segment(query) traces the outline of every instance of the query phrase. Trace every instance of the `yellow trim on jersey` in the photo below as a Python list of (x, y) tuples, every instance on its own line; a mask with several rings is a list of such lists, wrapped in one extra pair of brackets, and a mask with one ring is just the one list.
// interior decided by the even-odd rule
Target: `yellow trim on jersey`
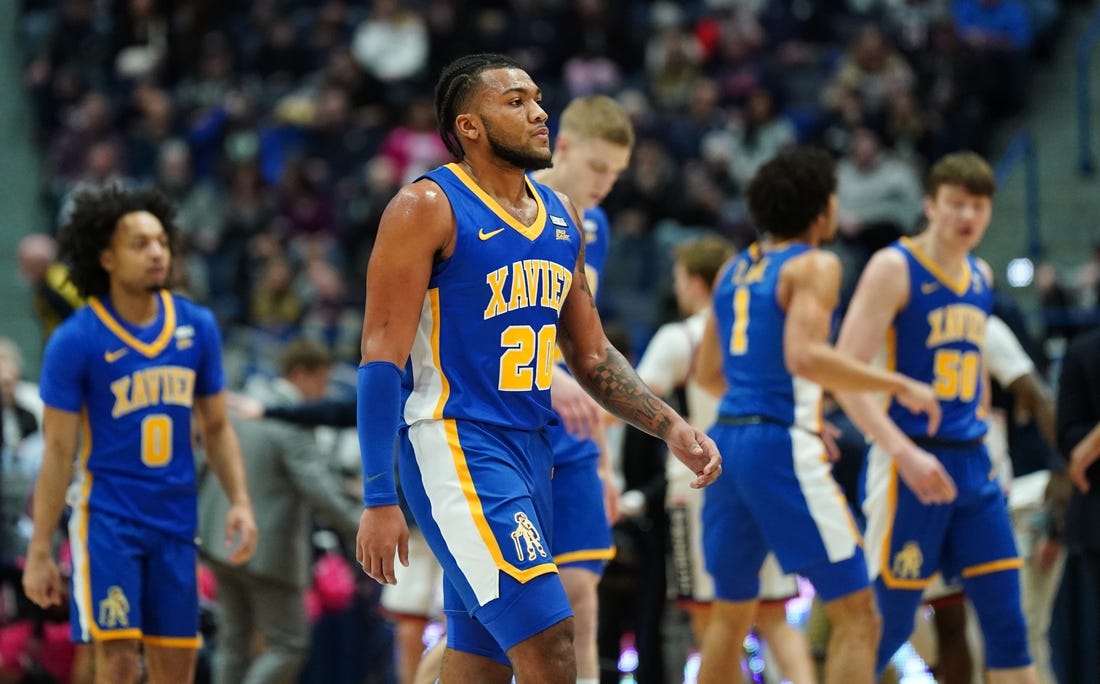
[(528, 189), (537, 206), (537, 214), (532, 224), (527, 226), (503, 209), (499, 203), (482, 189), (465, 171), (458, 163), (450, 163), (445, 166), (495, 214), (509, 226), (532, 241), (539, 237), (543, 231), (547, 220), (547, 211), (540, 195), (533, 185), (531, 180), (525, 174), (524, 179)]
[(925, 578), (909, 579), (897, 578), (892, 574), (891, 563), (891, 546), (893, 522), (897, 511), (897, 492), (899, 484), (899, 477), (896, 464), (891, 462), (890, 482), (888, 492), (888, 513), (890, 522), (887, 527), (883, 541), (880, 571), (884, 584), (891, 589), (903, 589), (922, 590), (932, 583), (935, 575)]
[(583, 561), (598, 560), (610, 560), (615, 557), (617, 549), (613, 547), (608, 549), (604, 549), (584, 550), (569, 552), (554, 556), (553, 561), (559, 566), (564, 564)]
[[(86, 408), (81, 413), (80, 423), (81, 443), (77, 462), (83, 477), (78, 506), (81, 508), (80, 524), (78, 532), (78, 542), (83, 547), (85, 559), (88, 555), (88, 504), (92, 482), (92, 475), (87, 467), (87, 461), (89, 457), (92, 445), (92, 435), (90, 423)], [(78, 601), (78, 609), (82, 609), (84, 613), (84, 622), (88, 627), (90, 635), (94, 638), (99, 638), (100, 632), (94, 613), (90, 577), (90, 569), (85, 562), (85, 567), (81, 579), (84, 589), (86, 600), (83, 605)], [(140, 636), (140, 630), (118, 630), (118, 633), (134, 631)], [(138, 638), (132, 637), (117, 636), (112, 638)]]
[(116, 630), (102, 630), (93, 622), (90, 623), (92, 637), (94, 641), (136, 640), (143, 638), (142, 631), (136, 628), (131, 628)]
[[(444, 419), (443, 423), (447, 441), (462, 490), (480, 537), (498, 569), (512, 577), (521, 583), (525, 583), (538, 576), (545, 574), (558, 572), (557, 566), (551, 561), (522, 570), (505, 561), (503, 554), (487, 520), (466, 461), (464, 452), (459, 439), (457, 425), (454, 419)], [(548, 545), (548, 540), (542, 540)]]
[(961, 574), (963, 578), (969, 578), (1001, 571), (1021, 568), (1023, 564), (1023, 560), (1018, 557), (992, 561), (969, 567), (964, 569)]
[(164, 317), (161, 331), (152, 343), (145, 343), (137, 339), (128, 331), (110, 314), (97, 297), (88, 297), (88, 305), (105, 326), (126, 345), (148, 358), (154, 358), (161, 353), (171, 340), (176, 329), (176, 314), (171, 294), (166, 290), (161, 290), (160, 295)]
[(970, 287), (971, 279), (971, 272), (968, 260), (964, 261), (963, 267), (964, 271), (959, 281), (953, 281), (942, 269), (939, 265), (934, 262), (917, 247), (913, 240), (907, 237), (902, 237), (900, 241), (919, 263), (923, 266), (947, 288), (959, 296), (965, 294)]
[(188, 637), (172, 637), (150, 636), (146, 635), (141, 637), (142, 641), (146, 644), (159, 647), (176, 648), (197, 649), (201, 647), (202, 643), (202, 636)]
[(432, 363), (440, 378), (440, 394), (433, 412), (433, 418), (440, 421), (443, 417), (443, 411), (449, 397), (449, 382), (443, 370), (440, 353), (440, 315), (439, 288), (433, 288), (427, 292), (432, 316), (432, 329), (430, 335), (430, 344), (432, 352)]

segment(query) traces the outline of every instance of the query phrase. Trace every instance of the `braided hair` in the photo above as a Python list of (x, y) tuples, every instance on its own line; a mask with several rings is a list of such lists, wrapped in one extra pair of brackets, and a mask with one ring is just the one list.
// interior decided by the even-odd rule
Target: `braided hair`
[(156, 217), (162, 225), (167, 236), (170, 252), (174, 250), (180, 232), (174, 221), (176, 211), (166, 196), (154, 188), (130, 190), (114, 185), (102, 190), (84, 191), (76, 196), (73, 210), (68, 221), (61, 229), (59, 235), (59, 255), (69, 266), (69, 279), (82, 296), (103, 296), (109, 293), (109, 275), (100, 264), (100, 253), (108, 248), (120, 219), (130, 213), (145, 211)]
[(446, 147), (458, 160), (465, 156), (459, 139), (454, 129), (454, 123), (458, 113), (465, 105), (478, 84), (478, 78), (482, 72), (497, 69), (518, 69), (523, 68), (513, 59), (502, 54), (482, 53), (457, 58), (443, 69), (435, 90), (435, 104), (439, 134)]

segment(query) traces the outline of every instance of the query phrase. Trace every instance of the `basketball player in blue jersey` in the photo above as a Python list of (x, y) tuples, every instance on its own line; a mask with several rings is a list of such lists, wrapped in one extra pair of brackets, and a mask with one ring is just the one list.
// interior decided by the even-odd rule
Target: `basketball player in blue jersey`
[(441, 674), (442, 682), (538, 682), (574, 684), (576, 677), (571, 611), (551, 556), (551, 479), (553, 456), (544, 426), (553, 420), (550, 391), (556, 343), (579, 383), (614, 414), (664, 439), (673, 453), (697, 474), (695, 486), (706, 486), (720, 474), (720, 458), (714, 444), (651, 393), (605, 337), (584, 271), (584, 241), (570, 200), (529, 179), (525, 172), (547, 167), (552, 159), (540, 89), (512, 59), (498, 55), (471, 55), (445, 66), (435, 92), (441, 137), (461, 161), (441, 167), (402, 189), (385, 210), (368, 270), (359, 390), (359, 431), (364, 463), (364, 509), (357, 541), (357, 557), (366, 573), (381, 583), (393, 583), (395, 557), (405, 563), (407, 530), (394, 490), (393, 463), (395, 436), (402, 484), (412, 513), (444, 569), (448, 643)]
[(771, 550), (785, 572), (795, 572), (812, 581), (834, 625), (826, 659), (825, 682), (871, 684), (879, 626), (858, 531), (833, 476), (820, 431), (822, 389), (864, 389), (891, 392), (909, 409), (928, 412), (933, 425), (939, 416), (932, 388), (896, 373), (879, 370), (838, 353), (827, 343), (842, 273), (836, 256), (817, 247), (834, 236), (836, 228), (836, 183), (831, 157), (819, 150), (797, 148), (784, 151), (762, 166), (749, 185), (747, 199), (753, 219), (766, 237), (742, 252), (719, 274), (696, 371), (705, 387), (719, 376), (727, 386), (711, 433), (726, 457), (727, 474), (706, 491), (703, 509), (703, 538), (707, 569), (713, 575), (715, 596), (704, 640), (698, 681), (702, 684), (726, 683), (739, 666), (740, 645), (756, 612), (760, 567)]
[(1038, 681), (1029, 655), (1026, 625), (1021, 611), (1018, 557), (1005, 501), (983, 442), (987, 427), (980, 408), (985, 379), (982, 351), (986, 322), (992, 307), (992, 276), (988, 264), (972, 255), (990, 223), (995, 180), (989, 165), (973, 152), (946, 156), (930, 170), (924, 206), (929, 227), (913, 239), (905, 238), (875, 254), (862, 274), (838, 337), (838, 349), (858, 359), (871, 359), (886, 340), (887, 362), (902, 374), (933, 385), (942, 409), (943, 421), (935, 428), (891, 402), (885, 413), (873, 395), (838, 395), (847, 414), (872, 442), (866, 465), (865, 511), (869, 563), (884, 627), (876, 664), (880, 671), (909, 635), (922, 592), (938, 570), (950, 582), (959, 577), (981, 623), (990, 683)]
[(200, 638), (195, 535), (197, 511), (195, 472), (192, 449), (192, 410), (196, 408), (207, 461), (232, 502), (225, 521), (231, 562), (243, 563), (253, 554), (256, 530), (236, 437), (226, 417), (219, 333), (211, 312), (165, 290), (171, 266), (172, 244), (178, 234), (171, 205), (159, 192), (112, 189), (80, 195), (61, 235), (61, 255), (70, 264), (70, 279), (88, 302), (55, 330), (45, 351), (40, 381), (44, 412), (45, 449), (33, 501), (33, 529), (22, 583), (29, 598), (42, 607), (59, 604), (62, 596), (61, 580), (50, 551), (77, 457), (69, 532), (73, 563), (70, 617), (74, 642), (93, 642), (97, 683), (138, 682), (142, 647), (149, 682), (170, 684), (192, 680)]
[[(552, 404), (562, 420), (546, 426), (554, 456), (552, 489), (553, 523), (552, 554), (574, 615), (574, 640), (577, 665), (577, 684), (598, 684), (599, 666), (597, 645), (598, 583), (607, 562), (613, 555), (609, 504), (613, 508), (617, 495), (612, 478), (607, 450), (602, 448), (602, 430), (596, 406), (596, 419), (588, 428), (592, 436), (576, 435), (567, 431), (561, 406), (564, 400), (576, 405), (596, 405), (559, 363), (552, 384)], [(573, 99), (562, 112), (553, 153), (553, 167), (532, 173), (532, 178), (565, 195), (581, 213), (585, 250), (585, 272), (594, 297), (606, 258), (610, 232), (607, 216), (599, 206), (628, 164), (634, 139), (633, 127), (625, 111), (612, 99), (602, 94)]]

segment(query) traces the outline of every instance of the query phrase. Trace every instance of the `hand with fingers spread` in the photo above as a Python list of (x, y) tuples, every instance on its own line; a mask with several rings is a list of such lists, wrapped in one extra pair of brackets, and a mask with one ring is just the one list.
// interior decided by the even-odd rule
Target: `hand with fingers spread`
[(669, 430), (665, 440), (670, 452), (697, 476), (690, 486), (695, 489), (700, 489), (714, 482), (722, 471), (721, 456), (716, 445), (708, 435), (681, 420), (677, 426)]
[(394, 560), (396, 556), (403, 566), (408, 567), (408, 548), (409, 532), (403, 513), (397, 505), (366, 507), (361, 515), (356, 541), (356, 559), (366, 574), (381, 584), (397, 584)]
[(901, 478), (921, 503), (925, 505), (945, 504), (953, 501), (957, 494), (956, 486), (941, 462), (932, 454), (909, 442), (894, 458)]
[(930, 385), (913, 380), (908, 379), (903, 384), (902, 390), (895, 395), (897, 402), (913, 413), (925, 413), (928, 417), (927, 435), (934, 435), (938, 429), (942, 415), (941, 406), (934, 389)]

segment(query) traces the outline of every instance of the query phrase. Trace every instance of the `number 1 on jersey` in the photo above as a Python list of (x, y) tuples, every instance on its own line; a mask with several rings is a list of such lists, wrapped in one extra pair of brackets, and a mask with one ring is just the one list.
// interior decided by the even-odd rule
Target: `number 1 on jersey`
[(747, 330), (749, 322), (749, 289), (744, 286), (740, 286), (735, 289), (733, 301), (734, 317), (729, 350), (732, 355), (744, 355), (748, 350), (748, 339)]

